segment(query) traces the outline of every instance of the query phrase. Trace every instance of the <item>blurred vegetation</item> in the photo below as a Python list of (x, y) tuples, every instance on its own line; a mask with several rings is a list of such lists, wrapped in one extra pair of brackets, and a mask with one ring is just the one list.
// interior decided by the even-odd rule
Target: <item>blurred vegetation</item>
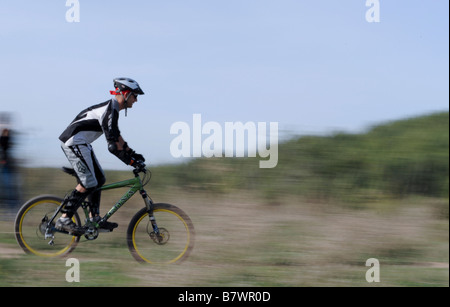
[(204, 190), (216, 193), (223, 193), (235, 190), (255, 191), (268, 200), (276, 202), (278, 198), (286, 194), (303, 196), (316, 200), (340, 200), (348, 202), (364, 202), (386, 198), (402, 198), (414, 195), (443, 198), (449, 198), (449, 112), (435, 114), (388, 123), (373, 127), (368, 132), (361, 134), (338, 133), (328, 136), (302, 136), (280, 145), (278, 167), (271, 169), (259, 169), (258, 158), (242, 158), (199, 159), (183, 165), (162, 166), (154, 170), (155, 178), (152, 185), (161, 186), (173, 185), (190, 190)]
[[(337, 133), (326, 136), (301, 136), (279, 145), (279, 165), (273, 169), (259, 169), (259, 159), (242, 158), (199, 159), (183, 164), (151, 167), (153, 177), (148, 189), (154, 200), (176, 204), (188, 213), (196, 227), (196, 248), (186, 264), (178, 266), (136, 266), (126, 247), (125, 235), (129, 219), (143, 206), (140, 197), (135, 197), (113, 217), (121, 226), (115, 231), (92, 242), (82, 242), (72, 255), (82, 260), (82, 286), (334, 286), (377, 286), (366, 282), (366, 259), (377, 258), (382, 264), (380, 286), (448, 286), (449, 150), (449, 113), (445, 112), (378, 125), (361, 134)], [(25, 255), (18, 247), (12, 234), (12, 221), (0, 223), (0, 285), (41, 285), (72, 286), (65, 282), (66, 267), (64, 259), (47, 259)], [(62, 195), (74, 188), (75, 180), (56, 169), (27, 169), (22, 170), (24, 200), (42, 194)], [(102, 194), (102, 210), (108, 209), (125, 191), (118, 189)], [(130, 171), (106, 171), (107, 182), (123, 180), (132, 176)]]
[[(176, 187), (183, 192), (200, 192), (225, 194), (232, 192), (242, 192), (259, 196), (267, 202), (277, 204), (286, 195), (299, 196), (312, 201), (339, 201), (356, 204), (387, 199), (399, 199), (417, 195), (429, 197), (449, 198), (449, 112), (443, 112), (379, 125), (362, 134), (337, 133), (327, 136), (302, 136), (279, 145), (278, 166), (272, 169), (259, 169), (259, 158), (203, 158), (194, 160), (189, 163), (151, 167), (153, 174), (151, 185), (153, 191)], [(54, 171), (38, 169), (26, 169), (23, 176), (26, 181), (37, 180), (47, 183), (46, 192), (61, 194), (61, 191), (47, 190), (52, 186), (61, 188), (63, 181), (67, 189), (73, 188), (73, 177), (62, 175), (54, 177)], [(111, 182), (125, 179), (130, 175), (120, 171), (107, 171), (107, 181)], [(39, 186), (32, 182), (25, 182), (24, 187)], [(25, 191), (32, 196), (40, 191)], [(40, 176), (33, 176), (36, 171)]]

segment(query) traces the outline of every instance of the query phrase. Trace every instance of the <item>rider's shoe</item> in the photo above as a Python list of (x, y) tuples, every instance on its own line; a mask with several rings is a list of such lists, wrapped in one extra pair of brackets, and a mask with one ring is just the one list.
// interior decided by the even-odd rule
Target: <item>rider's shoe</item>
[(111, 231), (119, 226), (117, 225), (119, 224), (115, 223), (106, 221), (101, 222), (101, 218), (100, 216), (96, 216), (93, 218), (91, 218), (91, 221), (98, 223), (99, 223), (99, 228), (101, 229), (105, 229)]
[(85, 233), (85, 229), (84, 228), (77, 225), (73, 222), (71, 218), (67, 217), (61, 217), (56, 221), (55, 228), (62, 231), (65, 231), (72, 235), (76, 236), (80, 236), (84, 234)]

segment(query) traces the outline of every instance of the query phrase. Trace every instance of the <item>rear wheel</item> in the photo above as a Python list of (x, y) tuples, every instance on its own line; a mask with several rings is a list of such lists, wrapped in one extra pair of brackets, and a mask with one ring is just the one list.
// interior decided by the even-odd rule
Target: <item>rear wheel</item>
[(195, 233), (192, 221), (182, 210), (175, 206), (168, 204), (154, 204), (154, 209), (153, 213), (160, 232), (159, 235), (154, 232), (150, 218), (146, 208), (141, 209), (133, 218), (128, 228), (127, 235), (128, 248), (133, 256), (137, 261), (155, 264), (163, 264), (178, 263), (184, 260), (188, 257), (194, 246), (194, 241)]
[[(73, 251), (79, 241), (80, 237), (70, 235), (66, 233), (60, 232), (54, 229), (54, 224), (61, 215), (60, 212), (54, 219), (50, 233), (54, 236), (53, 240), (53, 244), (49, 244), (51, 238), (45, 238), (47, 224), (63, 201), (61, 198), (49, 195), (43, 195), (32, 199), (25, 203), (18, 212), (15, 222), (15, 235), (18, 243), (26, 253), (33, 254), (44, 257), (53, 257), (66, 255)], [(81, 225), (80, 218), (76, 212), (72, 219), (77, 225)]]

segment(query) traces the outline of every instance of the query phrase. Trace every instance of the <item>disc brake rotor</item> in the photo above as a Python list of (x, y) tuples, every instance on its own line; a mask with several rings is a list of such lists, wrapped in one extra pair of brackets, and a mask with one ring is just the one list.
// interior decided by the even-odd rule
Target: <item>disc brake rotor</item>
[(153, 230), (152, 232), (148, 232), (150, 237), (155, 243), (159, 245), (163, 245), (167, 243), (168, 242), (170, 238), (170, 234), (167, 229), (163, 228), (159, 228), (159, 234), (156, 234)]

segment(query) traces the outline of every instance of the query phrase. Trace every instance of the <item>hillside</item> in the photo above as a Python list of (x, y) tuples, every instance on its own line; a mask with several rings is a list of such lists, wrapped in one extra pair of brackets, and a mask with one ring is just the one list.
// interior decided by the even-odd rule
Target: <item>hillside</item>
[(419, 195), (449, 198), (449, 112), (445, 112), (387, 123), (376, 126), (363, 134), (338, 133), (323, 137), (305, 135), (279, 145), (279, 163), (275, 169), (259, 169), (256, 162), (250, 158), (241, 158), (199, 159), (187, 164), (155, 168), (153, 183), (159, 186), (174, 185), (188, 189), (207, 190), (213, 192), (226, 192), (232, 190), (256, 191), (271, 200), (286, 194), (300, 195), (317, 199), (341, 199), (347, 201), (364, 201), (387, 197), (404, 197), (410, 195)]

